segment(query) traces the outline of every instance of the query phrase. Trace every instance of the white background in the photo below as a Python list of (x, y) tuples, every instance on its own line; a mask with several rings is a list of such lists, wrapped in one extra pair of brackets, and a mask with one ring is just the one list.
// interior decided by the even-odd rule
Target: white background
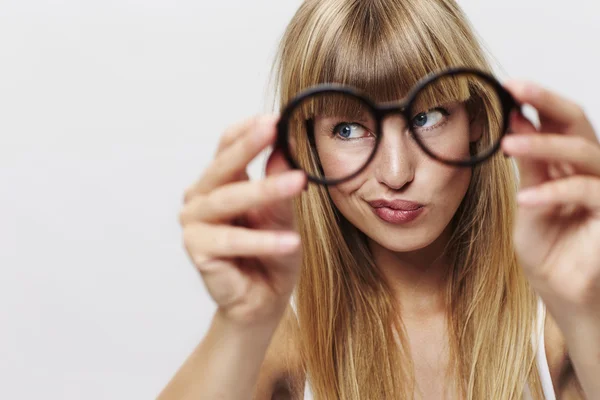
[[(267, 78), (278, 39), (301, 0), (271, 1), (207, 0), (0, 0), (0, 399), (153, 399), (203, 336), (215, 308), (183, 250), (177, 216), (183, 192), (209, 162), (221, 132), (230, 123), (267, 109)], [(595, 125), (600, 126), (599, 72), (600, 6), (591, 0), (462, 0), (462, 4), (479, 34), (502, 67), (501, 75), (534, 79), (582, 103)], [(252, 171), (256, 177), (262, 165), (255, 162)]]

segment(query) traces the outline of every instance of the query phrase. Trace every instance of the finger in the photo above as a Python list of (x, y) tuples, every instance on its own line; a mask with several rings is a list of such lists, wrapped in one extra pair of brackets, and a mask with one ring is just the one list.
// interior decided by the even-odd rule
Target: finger
[[(227, 128), (223, 135), (222, 135), (215, 154), (215, 157), (219, 155), (223, 150), (227, 148), (247, 132), (258, 127), (261, 122), (261, 118), (279, 118), (276, 116), (254, 116)], [(235, 181), (247, 180), (248, 176), (245, 169), (235, 177)]]
[[(547, 172), (546, 164), (537, 160), (521, 158), (517, 158), (516, 161), (519, 171), (519, 183), (522, 188), (538, 184), (549, 179)], [(511, 113), (511, 134), (506, 136), (503, 141), (510, 136), (511, 137), (519, 137), (520, 135), (527, 134), (537, 133), (537, 130), (530, 121), (526, 119), (518, 112)]]
[(256, 230), (240, 227), (233, 227), (225, 225), (193, 224), (186, 227), (183, 233), (184, 241), (189, 254), (193, 255), (193, 261), (199, 265), (213, 258), (250, 257), (257, 257), (288, 254), (298, 250), (300, 243), (300, 236), (294, 231), (276, 231)]
[(205, 193), (217, 187), (235, 180), (244, 172), (248, 164), (270, 143), (274, 140), (275, 132), (275, 120), (270, 117), (262, 117), (259, 122), (246, 131), (233, 143), (222, 151), (213, 161), (200, 180), (191, 187), (186, 193), (185, 200), (186, 202), (195, 195)]
[(511, 115), (510, 122), (511, 134), (505, 137), (511, 136), (515, 134), (520, 134), (537, 133), (540, 131), (534, 125), (519, 112), (512, 112)]
[(600, 211), (600, 178), (577, 175), (570, 177), (558, 180), (549, 181), (540, 185), (528, 188), (519, 192), (517, 198), (520, 205), (529, 207), (534, 206), (573, 205), (582, 206), (589, 210)]
[[(266, 209), (254, 209), (249, 211), (247, 215), (247, 219), (251, 225), (258, 224), (273, 229), (280, 230), (295, 229), (296, 223), (294, 216), (294, 205), (292, 199), (288, 199), (282, 201), (276, 202)], [(279, 175), (290, 169), (281, 151), (276, 149), (269, 157), (266, 167), (266, 177)], [(304, 175), (304, 184), (303, 189), (305, 190), (307, 186), (307, 178), (303, 170), (299, 172)]]
[(231, 126), (227, 128), (221, 137), (218, 145), (217, 150), (215, 155), (217, 155), (227, 148), (238, 139), (242, 136), (248, 131), (252, 129), (256, 129), (261, 122), (261, 118), (270, 118), (277, 119), (277, 116), (254, 116), (254, 117), (246, 119)]
[(268, 177), (259, 181), (245, 181), (223, 186), (204, 196), (196, 196), (185, 206), (180, 214), (180, 223), (183, 225), (194, 222), (212, 222), (227, 221), (239, 216), (251, 209), (258, 207), (264, 207), (294, 196), (302, 192), (306, 181), (305, 176), (301, 171), (292, 171), (280, 175)]
[(600, 146), (582, 137), (576, 136), (566, 136), (558, 134), (541, 134), (536, 133), (532, 134), (509, 135), (504, 138), (502, 144), (502, 149), (507, 154), (522, 159), (534, 161), (544, 161), (550, 163), (568, 163), (575, 167), (575, 172), (600, 176)]
[(548, 174), (550, 179), (559, 179), (567, 177), (575, 174), (576, 172), (574, 167), (572, 164), (565, 162), (560, 162), (556, 163), (552, 163), (548, 165)]
[(537, 84), (530, 82), (518, 80), (512, 80), (505, 83), (505, 86), (518, 102), (528, 104), (534, 107), (540, 115), (540, 119), (544, 118), (564, 126), (568, 126), (581, 121), (581, 119), (585, 119), (585, 115), (581, 107), (572, 101), (567, 99), (560, 95)]
[(254, 117), (246, 119), (231, 126), (226, 129), (222, 135), (219, 141), (216, 151), (215, 156), (216, 156), (233, 143), (248, 130), (257, 126), (260, 120), (260, 116), (254, 116)]

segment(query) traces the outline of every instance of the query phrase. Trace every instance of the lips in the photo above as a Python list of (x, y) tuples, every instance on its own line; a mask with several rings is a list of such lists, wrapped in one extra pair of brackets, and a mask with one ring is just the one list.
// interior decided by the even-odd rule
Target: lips
[(424, 206), (421, 204), (404, 200), (376, 200), (368, 202), (375, 214), (381, 219), (386, 222), (396, 224), (405, 223), (415, 220), (424, 210)]
[(409, 201), (403, 200), (392, 200), (390, 201), (381, 199), (383, 200), (378, 200), (370, 201), (369, 204), (374, 208), (379, 208), (383, 207), (401, 211), (413, 211), (423, 207), (421, 204)]

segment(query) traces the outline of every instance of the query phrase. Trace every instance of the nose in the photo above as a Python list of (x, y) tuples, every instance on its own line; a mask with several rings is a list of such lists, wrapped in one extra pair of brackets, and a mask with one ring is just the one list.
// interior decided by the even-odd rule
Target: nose
[(394, 115), (386, 118), (382, 123), (383, 135), (374, 161), (375, 171), (375, 175), (378, 181), (392, 189), (399, 190), (414, 180), (416, 156), (415, 158), (415, 144), (410, 137), (405, 119), (403, 117)]

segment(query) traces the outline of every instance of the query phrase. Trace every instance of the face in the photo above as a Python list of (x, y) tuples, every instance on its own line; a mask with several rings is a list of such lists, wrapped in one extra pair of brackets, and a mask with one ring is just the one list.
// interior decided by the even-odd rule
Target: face
[[(469, 153), (469, 143), (478, 137), (478, 128), (470, 123), (466, 107), (461, 103), (452, 103), (417, 114), (408, 122), (401, 116), (390, 116), (383, 121), (383, 135), (375, 156), (366, 169), (353, 179), (329, 188), (330, 195), (337, 208), (352, 224), (381, 246), (395, 252), (408, 252), (423, 249), (432, 243), (444, 232), (464, 197), (471, 179), (471, 169), (447, 166), (427, 156), (413, 139), (408, 123), (430, 149), (437, 149), (436, 153), (453, 158), (466, 158)], [(367, 158), (375, 144), (373, 121), (368, 118), (356, 118), (350, 121), (347, 117), (329, 116), (315, 119), (315, 144), (322, 168), (325, 176), (347, 176), (358, 169)]]

